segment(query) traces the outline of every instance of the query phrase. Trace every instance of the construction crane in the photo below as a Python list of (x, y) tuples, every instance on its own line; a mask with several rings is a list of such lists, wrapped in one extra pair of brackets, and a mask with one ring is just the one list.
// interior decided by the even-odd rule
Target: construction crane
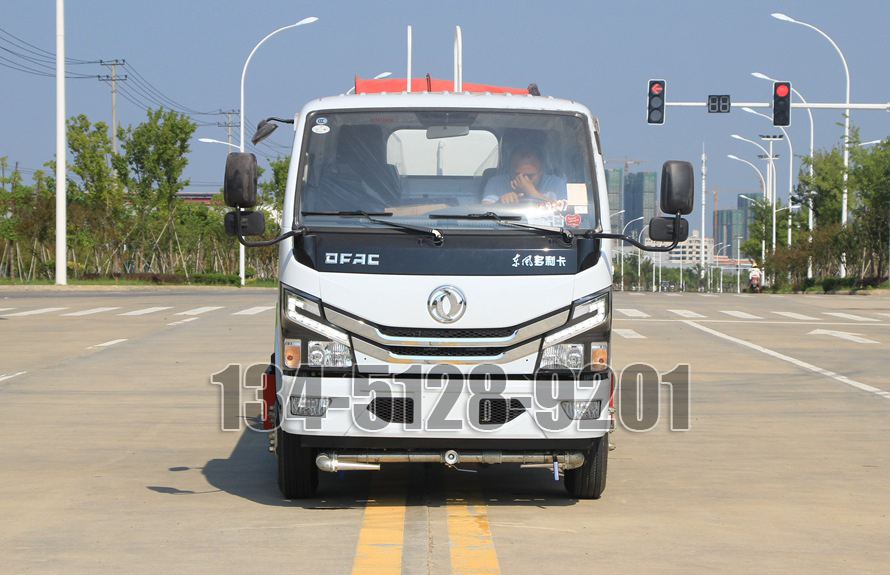
[(624, 163), (625, 166), (624, 170), (625, 178), (629, 173), (629, 165), (632, 164), (639, 165), (646, 162), (650, 162), (650, 160), (631, 160), (626, 157), (624, 159), (606, 160), (605, 159), (605, 163)]

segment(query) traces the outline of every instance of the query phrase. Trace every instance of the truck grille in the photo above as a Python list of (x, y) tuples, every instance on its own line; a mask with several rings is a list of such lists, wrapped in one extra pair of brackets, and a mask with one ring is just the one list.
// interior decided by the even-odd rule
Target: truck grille
[(519, 399), (513, 398), (509, 400), (502, 398), (482, 398), (479, 404), (479, 422), (482, 424), (503, 424), (513, 420), (520, 415), (525, 412), (525, 408)]
[(382, 334), (391, 337), (419, 338), (417, 339), (432, 338), (436, 339), (443, 338), (470, 339), (493, 338), (504, 338), (512, 336), (516, 330), (512, 328), (470, 329), (439, 329), (387, 327), (381, 326), (377, 328)]
[(503, 354), (506, 348), (474, 347), (470, 348), (448, 347), (437, 348), (429, 347), (410, 347), (400, 346), (398, 347), (389, 347), (388, 349), (392, 354), (407, 356), (440, 357), (495, 357)]
[(414, 407), (413, 398), (390, 398), (378, 397), (371, 401), (367, 408), (369, 412), (384, 421), (391, 423), (412, 424), (414, 420), (413, 415)]

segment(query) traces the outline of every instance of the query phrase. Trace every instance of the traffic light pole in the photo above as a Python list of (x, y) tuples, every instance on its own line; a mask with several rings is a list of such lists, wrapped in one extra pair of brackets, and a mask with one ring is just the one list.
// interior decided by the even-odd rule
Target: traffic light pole
[[(857, 103), (846, 104), (842, 102), (840, 103), (795, 103), (791, 104), (792, 109), (796, 108), (803, 109), (839, 109), (878, 110), (890, 111), (890, 102), (881, 104)], [(669, 102), (664, 102), (664, 106), (685, 107), (707, 107), (707, 102)], [(772, 108), (772, 103), (737, 103), (733, 102), (731, 106), (736, 107), (765, 108)]]

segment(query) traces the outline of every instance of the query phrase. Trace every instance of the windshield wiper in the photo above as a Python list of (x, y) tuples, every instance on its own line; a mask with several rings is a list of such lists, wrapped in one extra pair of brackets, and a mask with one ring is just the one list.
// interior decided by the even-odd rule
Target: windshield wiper
[(361, 217), (371, 222), (423, 235), (432, 236), (434, 245), (439, 246), (444, 243), (444, 236), (438, 229), (404, 224), (377, 219), (371, 216), (391, 216), (394, 214), (387, 212), (368, 212), (360, 210), (352, 211), (328, 212), (317, 212), (305, 211), (300, 213), (305, 216), (310, 215), (353, 217)]
[(514, 227), (522, 229), (527, 229), (545, 232), (550, 235), (558, 235), (566, 243), (571, 244), (575, 237), (573, 233), (565, 228), (550, 226), (543, 226), (525, 223), (517, 223), (516, 220), (522, 220), (521, 216), (500, 216), (494, 212), (486, 212), (484, 213), (475, 213), (459, 215), (439, 214), (431, 214), (428, 218), (435, 219), (455, 219), (478, 220), (491, 220), (496, 221), (499, 225), (507, 227)]

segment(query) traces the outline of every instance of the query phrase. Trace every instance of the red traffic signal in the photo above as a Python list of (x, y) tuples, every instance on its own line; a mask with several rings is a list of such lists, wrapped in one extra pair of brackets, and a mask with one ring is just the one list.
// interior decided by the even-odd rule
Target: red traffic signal
[(665, 95), (665, 80), (649, 80), (647, 111), (647, 124), (664, 124)]
[(773, 92), (773, 125), (778, 126), (785, 127), (790, 125), (791, 97), (791, 82), (775, 82)]

